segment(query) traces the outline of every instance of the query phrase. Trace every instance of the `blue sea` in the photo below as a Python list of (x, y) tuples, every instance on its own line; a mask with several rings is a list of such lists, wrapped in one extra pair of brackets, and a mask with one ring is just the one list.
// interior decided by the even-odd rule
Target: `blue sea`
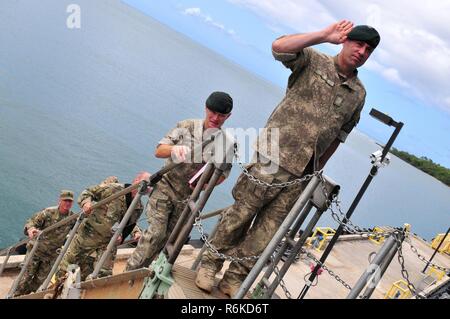
[[(204, 100), (214, 90), (228, 91), (234, 98), (235, 107), (226, 127), (263, 127), (269, 115), (283, 97), (284, 88), (275, 86), (169, 28), (116, 0), (76, 1), (82, 9), (81, 29), (68, 29), (66, 8), (73, 1), (57, 0), (25, 1), (0, 1), (0, 248), (12, 244), (23, 237), (22, 230), (25, 221), (36, 211), (56, 204), (60, 189), (73, 189), (77, 195), (87, 186), (97, 184), (108, 175), (117, 175), (122, 182), (128, 182), (140, 170), (156, 172), (164, 163), (153, 156), (154, 148), (161, 137), (181, 119), (204, 117)], [(450, 188), (393, 156), (390, 164), (376, 176), (354, 213), (353, 222), (363, 228), (381, 225), (400, 226), (409, 222), (414, 232), (427, 239), (447, 230), (449, 222)], [(341, 185), (342, 208), (347, 210), (372, 167), (368, 156), (379, 148), (376, 141), (355, 129), (346, 144), (341, 145), (324, 172)], [(236, 165), (227, 181), (214, 191), (205, 212), (232, 204), (231, 190), (240, 171)], [(319, 225), (336, 227), (328, 212)], [(209, 230), (216, 220), (208, 220), (206, 225)], [(191, 237), (198, 238), (198, 233), (194, 230)]]

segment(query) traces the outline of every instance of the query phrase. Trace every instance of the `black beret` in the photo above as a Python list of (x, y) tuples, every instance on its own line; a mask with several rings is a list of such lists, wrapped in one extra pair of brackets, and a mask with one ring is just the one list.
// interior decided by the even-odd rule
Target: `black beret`
[(372, 27), (365, 25), (358, 25), (351, 30), (347, 37), (349, 40), (362, 41), (366, 43), (375, 49), (378, 45), (380, 41), (380, 36), (376, 29)]
[(229, 94), (222, 92), (213, 92), (208, 98), (206, 101), (206, 107), (211, 110), (219, 113), (226, 114), (230, 113), (233, 107), (233, 100)]

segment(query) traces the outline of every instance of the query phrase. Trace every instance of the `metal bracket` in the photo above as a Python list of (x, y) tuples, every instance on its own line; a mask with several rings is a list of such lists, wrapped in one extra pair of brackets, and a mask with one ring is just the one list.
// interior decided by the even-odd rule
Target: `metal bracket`
[[(320, 210), (324, 211), (328, 209), (327, 201), (332, 200), (333, 196), (337, 195), (339, 194), (340, 186), (333, 180), (327, 176), (323, 175), (323, 180), (325, 181), (325, 185), (320, 186), (316, 188), (312, 196), (311, 201), (316, 208)], [(328, 198), (325, 198), (325, 195), (323, 191), (322, 187), (325, 187), (326, 193), (328, 194)]]
[(171, 276), (171, 272), (173, 265), (169, 264), (166, 256), (164, 252), (161, 252), (157, 259), (151, 263), (151, 268), (154, 274), (152, 278), (148, 277), (145, 279), (143, 288), (139, 297), (139, 299), (151, 299), (155, 297), (158, 298), (166, 298), (168, 294), (169, 288), (173, 285), (174, 281), (173, 277)]
[(64, 284), (61, 295), (60, 299), (80, 299), (81, 297), (81, 291), (80, 287), (81, 277), (80, 267), (79, 266), (74, 264), (70, 264), (67, 269), (68, 277), (65, 281)]

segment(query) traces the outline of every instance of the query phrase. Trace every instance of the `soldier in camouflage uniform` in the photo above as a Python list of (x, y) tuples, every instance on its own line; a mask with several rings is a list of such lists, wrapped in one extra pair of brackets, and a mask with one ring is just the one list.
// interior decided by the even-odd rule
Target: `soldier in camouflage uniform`
[[(108, 257), (105, 261), (99, 273), (99, 277), (103, 277), (112, 275), (113, 273), (114, 260), (115, 260), (117, 253), (117, 247), (123, 243), (125, 238), (130, 234), (133, 239), (137, 240), (141, 237), (142, 233), (141, 228), (136, 224), (141, 214), (142, 208), (138, 202), (138, 206), (134, 214), (131, 215), (129, 220), (123, 231), (123, 236), (122, 234), (118, 236), (116, 244), (111, 251)], [(95, 253), (91, 254), (89, 258), (94, 258), (91, 264), (93, 265), (98, 262), (102, 255), (105, 249), (98, 249)], [(103, 186), (107, 184), (118, 183), (120, 182), (116, 176), (109, 176), (99, 184)]]
[[(151, 262), (164, 246), (171, 232), (174, 228), (186, 204), (184, 200), (188, 198), (194, 189), (194, 185), (189, 185), (188, 181), (205, 165), (212, 143), (205, 147), (199, 159), (196, 158), (198, 154), (190, 154), (192, 158), (186, 158), (189, 151), (200, 145), (213, 133), (222, 127), (223, 123), (230, 117), (233, 104), (232, 98), (224, 92), (214, 92), (207, 98), (205, 110), (206, 114), (205, 119), (184, 120), (178, 123), (158, 144), (155, 154), (157, 158), (167, 158), (166, 165), (170, 165), (174, 161), (183, 162), (163, 176), (162, 180), (158, 183), (149, 199), (147, 214), (149, 226), (142, 235), (135, 250), (127, 263), (127, 271), (149, 266)], [(217, 184), (221, 183), (229, 175), (230, 169), (223, 173)]]
[[(57, 250), (63, 246), (67, 235), (75, 223), (75, 219), (74, 221), (60, 227), (44, 235), (40, 238), (39, 245), (15, 292), (15, 296), (28, 294), (37, 290), (44, 281), (50, 271), (52, 266), (58, 255)], [(43, 230), (48, 227), (57, 223), (65, 218), (74, 214), (71, 210), (73, 202), (73, 192), (68, 190), (63, 190), (60, 194), (58, 206), (47, 208), (35, 214), (27, 222), (24, 228), (24, 233), (31, 239), (27, 245), (27, 254), (25, 258), (29, 258), (28, 257), (34, 244), (34, 238)]]
[[(82, 192), (78, 199), (78, 203), (87, 216), (82, 222), (74, 238), (61, 262), (57, 275), (57, 279), (61, 279), (65, 274), (69, 264), (77, 264), (81, 270), (81, 279), (85, 280), (87, 276), (93, 272), (95, 264), (108, 244), (114, 233), (112, 228), (116, 223), (120, 223), (134, 197), (137, 193), (136, 189), (129, 193), (114, 200), (109, 203), (95, 209), (91, 209), (94, 204), (130, 186), (130, 184), (122, 184), (109, 180), (98, 185), (90, 187)], [(104, 265), (99, 274), (100, 277), (111, 275), (113, 257), (108, 260), (109, 264)], [(139, 183), (143, 180), (149, 180), (150, 174), (146, 172), (140, 172), (133, 181), (133, 185)], [(139, 202), (133, 215), (139, 216), (142, 210), (142, 206)]]
[[(248, 167), (250, 174), (268, 183), (280, 183), (299, 178), (321, 169), (357, 123), (365, 101), (366, 91), (357, 76), (357, 68), (363, 65), (380, 41), (379, 32), (368, 26), (358, 26), (353, 28), (353, 23), (344, 20), (326, 27), (323, 31), (280, 37), (273, 44), (273, 56), (292, 71), (289, 80), (285, 97), (272, 113), (265, 127), (268, 131), (278, 128), (279, 138), (277, 152), (272, 152), (271, 141), (261, 134), (257, 142), (257, 156), (260, 161)], [(235, 202), (224, 214), (216, 234), (211, 241), (218, 251), (239, 257), (260, 255), (268, 244), (306, 185), (302, 184), (283, 188), (271, 188), (257, 184), (249, 180), (247, 176), (241, 174), (233, 190)], [(243, 262), (232, 262), (219, 284), (219, 289), (230, 297), (235, 294), (254, 264), (254, 260)], [(223, 259), (208, 251), (203, 257), (196, 278), (197, 286), (210, 292), (214, 284), (215, 274), (223, 267)], [(343, 45), (341, 52), (335, 57), (328, 56), (309, 47), (324, 42)], [(274, 166), (279, 168), (274, 171)]]

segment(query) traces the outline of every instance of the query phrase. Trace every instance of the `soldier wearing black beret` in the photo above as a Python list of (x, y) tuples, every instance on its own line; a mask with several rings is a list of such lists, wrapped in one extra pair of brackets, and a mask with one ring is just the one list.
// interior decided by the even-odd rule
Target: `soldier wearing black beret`
[[(221, 129), (226, 120), (230, 117), (233, 106), (233, 100), (230, 95), (224, 92), (212, 92), (205, 102), (205, 117), (201, 119), (187, 119), (179, 122), (159, 141), (155, 151), (156, 158), (166, 158), (166, 165), (176, 162), (183, 162), (164, 175), (161, 181), (156, 185), (147, 205), (147, 214), (149, 227), (145, 230), (139, 240), (137, 247), (127, 262), (126, 270), (129, 271), (148, 266), (164, 246), (170, 234), (174, 228), (186, 204), (184, 200), (190, 196), (206, 162), (212, 143), (205, 147), (198, 158), (191, 151), (203, 142), (214, 132)], [(226, 169), (216, 184), (222, 183), (229, 175), (231, 169)]]
[[(307, 183), (300, 183), (279, 189), (267, 186), (267, 183), (281, 183), (297, 180), (321, 169), (358, 122), (365, 101), (366, 91), (358, 76), (357, 69), (365, 63), (380, 41), (380, 36), (374, 28), (363, 25), (354, 27), (352, 22), (343, 20), (318, 31), (306, 33), (282, 36), (273, 42), (272, 49), (274, 57), (291, 71), (285, 96), (269, 117), (265, 129), (271, 132), (278, 129), (278, 142), (273, 142), (268, 138), (271, 134), (262, 134), (257, 140), (259, 161), (248, 168), (249, 175), (241, 174), (233, 189), (235, 203), (225, 211), (215, 234), (210, 241), (219, 254), (209, 251), (203, 255), (195, 282), (198, 287), (211, 293), (216, 281), (215, 275), (223, 268), (224, 262), (223, 256), (232, 254), (241, 260), (231, 262), (219, 283), (218, 287), (221, 292), (233, 297), (256, 262), (250, 256), (257, 256), (262, 253), (301, 193)], [(321, 43), (342, 44), (342, 49), (339, 54), (333, 57), (316, 50), (310, 47)], [(259, 184), (248, 177), (259, 176)]]

